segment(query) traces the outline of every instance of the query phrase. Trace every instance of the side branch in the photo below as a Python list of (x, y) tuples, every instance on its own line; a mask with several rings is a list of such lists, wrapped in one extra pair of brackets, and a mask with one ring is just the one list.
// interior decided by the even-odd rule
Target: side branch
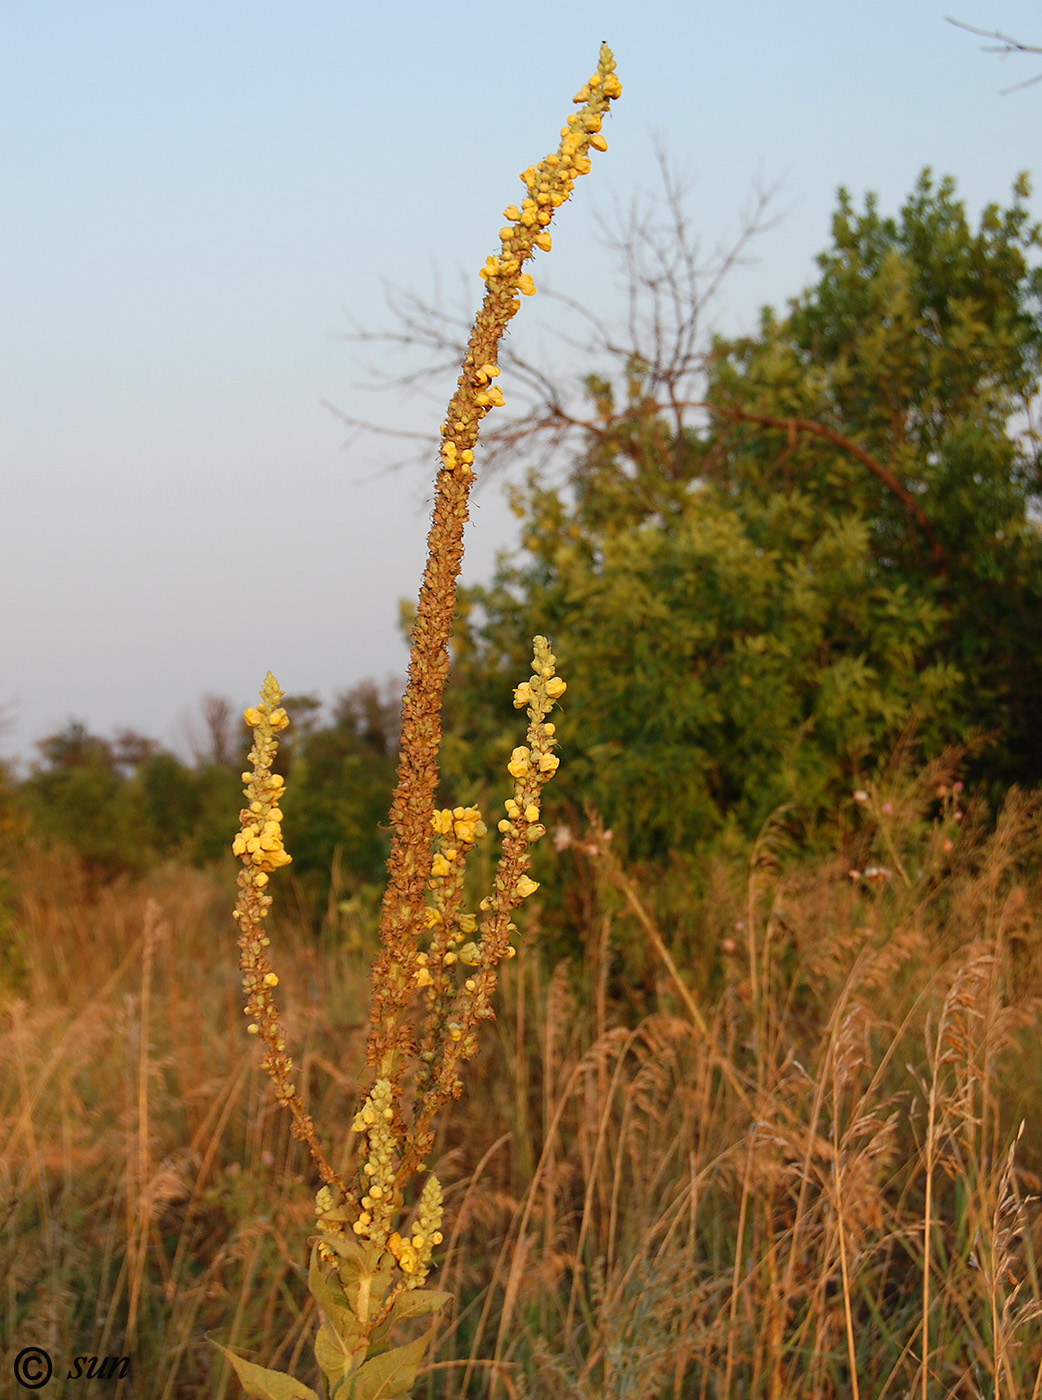
[(890, 469), (850, 439), (820, 423), (800, 418), (780, 418), (709, 403), (687, 405), (702, 408), (733, 421), (749, 422), (786, 432), (790, 438), (801, 432), (821, 438), (861, 462), (901, 503), (931, 544), (933, 566), (939, 573), (947, 572), (947, 554), (936, 536), (931, 522), (910, 492), (902, 484)]
[[(734, 421), (747, 422), (785, 432), (792, 443), (797, 433), (804, 433), (821, 438), (859, 461), (897, 498), (930, 543), (932, 563), (937, 574), (944, 575), (948, 570), (948, 556), (934, 530), (932, 523), (914, 497), (889, 468), (846, 436), (816, 421), (791, 417), (784, 418), (754, 413), (709, 402), (678, 400), (669, 404), (672, 411), (699, 409)], [(529, 419), (524, 425), (527, 430), (579, 429), (602, 442), (612, 439), (616, 433), (613, 425), (577, 418), (555, 405), (540, 419)], [(650, 401), (635, 410), (640, 417), (657, 417), (662, 411), (662, 405)]]

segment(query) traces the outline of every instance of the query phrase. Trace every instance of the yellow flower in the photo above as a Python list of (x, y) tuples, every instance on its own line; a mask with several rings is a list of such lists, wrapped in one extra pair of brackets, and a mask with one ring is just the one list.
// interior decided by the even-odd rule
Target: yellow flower
[(517, 280), (517, 285), (518, 289), (523, 295), (530, 296), (534, 295), (536, 291), (535, 283), (531, 275), (526, 273), (521, 275)]
[(546, 681), (546, 694), (551, 699), (558, 699), (567, 690), (567, 683), (561, 678), (555, 676)]
[(515, 891), (519, 898), (523, 899), (528, 897), (539, 888), (539, 884), (526, 875), (523, 875), (517, 883)]
[(528, 747), (520, 746), (514, 749), (511, 756), (511, 761), (507, 764), (507, 769), (511, 776), (517, 779), (521, 779), (527, 775), (530, 769), (529, 760), (531, 756)]

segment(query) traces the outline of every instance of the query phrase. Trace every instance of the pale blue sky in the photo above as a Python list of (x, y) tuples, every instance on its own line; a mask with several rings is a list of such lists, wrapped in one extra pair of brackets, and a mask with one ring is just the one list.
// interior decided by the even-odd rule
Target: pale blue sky
[[(757, 263), (734, 274), (717, 319), (722, 330), (749, 328), (762, 301), (781, 303), (810, 279), (840, 183), (896, 208), (925, 164), (955, 176), (972, 211), (1007, 196), (1016, 171), (1037, 164), (1042, 87), (1000, 97), (1000, 89), (1042, 66), (1028, 59), (999, 63), (943, 15), (1042, 42), (1040, 0), (880, 0), (871, 6), (809, 0), (662, 0), (657, 4), (538, 0), (513, 10), (467, 3), (356, 3), (352, 0), (9, 0), (0, 23), (0, 76), (3, 281), (0, 443), (5, 529), (1, 556), (0, 699), (12, 715), (0, 753), (20, 753), (76, 715), (102, 734), (129, 725), (181, 746), (180, 718), (208, 690), (248, 703), (269, 666), (288, 690), (332, 694), (364, 677), (402, 671), (406, 654), (396, 629), (398, 598), (414, 593), (422, 563), (426, 468), (381, 475), (393, 449), (374, 439), (352, 441), (321, 400), (379, 422), (436, 428), (439, 405), (359, 393), (356, 351), (338, 338), (353, 318), (374, 330), (392, 324), (382, 301), (386, 282), (430, 294), (439, 273), (454, 293), (463, 272), (478, 303), (478, 266), (496, 246), (501, 209), (520, 194), (517, 172), (549, 151), (604, 38), (614, 47), (624, 91), (607, 130), (609, 145), (556, 225), (554, 252), (536, 268), (536, 281), (577, 297), (606, 320), (623, 310), (609, 255), (593, 241), (592, 211), (657, 188), (653, 151), (658, 138), (691, 182), (691, 212), (708, 248), (733, 237), (753, 183), (778, 184), (780, 224), (756, 244)], [(494, 485), (481, 495), (468, 541), (466, 578), (483, 578), (515, 529)], [(554, 304), (537, 296), (514, 325), (534, 352), (557, 357), (560, 374), (584, 372), (553, 349)]]

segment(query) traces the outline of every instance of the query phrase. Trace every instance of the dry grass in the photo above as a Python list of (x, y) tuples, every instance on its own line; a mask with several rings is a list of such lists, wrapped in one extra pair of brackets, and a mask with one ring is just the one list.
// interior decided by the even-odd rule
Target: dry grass
[[(698, 907), (680, 906), (677, 880), (649, 892), (602, 847), (587, 859), (591, 896), (585, 958), (549, 971), (528, 955), (507, 968), (497, 1029), (437, 1143), (432, 1165), (446, 1186), (448, 1226), (440, 1280), (458, 1304), (416, 1393), (428, 1397), (849, 1397), (1034, 1397), (1042, 1394), (1036, 1204), (1042, 1148), (1037, 1014), (1042, 983), (1042, 801), (1013, 793), (991, 832), (972, 809), (934, 821), (928, 812), (939, 771), (876, 795), (846, 858), (797, 865), (786, 858), (781, 827), (767, 830), (745, 875), (720, 865)], [(130, 1354), (133, 1378), (111, 1390), (143, 1400), (235, 1394), (235, 1383), (203, 1341), (206, 1332), (306, 1378), (313, 1318), (299, 1266), (310, 1221), (311, 1168), (276, 1108), (245, 1038), (227, 879), (173, 868), (93, 895), (59, 855), (27, 851), (11, 875), (18, 900), (0, 1023), (0, 1263), (5, 1281), (1, 1373), (24, 1345), (45, 1345), (57, 1362), (49, 1394), (82, 1393), (64, 1374), (75, 1354)], [(315, 949), (285, 915), (274, 923), (290, 1030), (316, 1119), (348, 1128), (363, 1051), (367, 952), (339, 958), (334, 941)], [(652, 1014), (628, 1018), (610, 989), (613, 949), (637, 937), (671, 951)], [(875, 860), (892, 874), (852, 880)]]

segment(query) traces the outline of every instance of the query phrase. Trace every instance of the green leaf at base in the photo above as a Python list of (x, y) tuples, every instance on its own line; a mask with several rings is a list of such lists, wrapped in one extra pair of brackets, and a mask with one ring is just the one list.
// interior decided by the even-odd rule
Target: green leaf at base
[[(273, 1370), (248, 1362), (212, 1339), (207, 1340), (231, 1361), (247, 1396), (262, 1400), (319, 1400), (317, 1393), (307, 1386), (285, 1373)], [(387, 1394), (397, 1394), (400, 1392), (387, 1392)]]
[(433, 1334), (432, 1329), (413, 1342), (387, 1352), (364, 1363), (355, 1376), (350, 1393), (350, 1400), (400, 1400), (408, 1395), (414, 1381), (420, 1363)]

